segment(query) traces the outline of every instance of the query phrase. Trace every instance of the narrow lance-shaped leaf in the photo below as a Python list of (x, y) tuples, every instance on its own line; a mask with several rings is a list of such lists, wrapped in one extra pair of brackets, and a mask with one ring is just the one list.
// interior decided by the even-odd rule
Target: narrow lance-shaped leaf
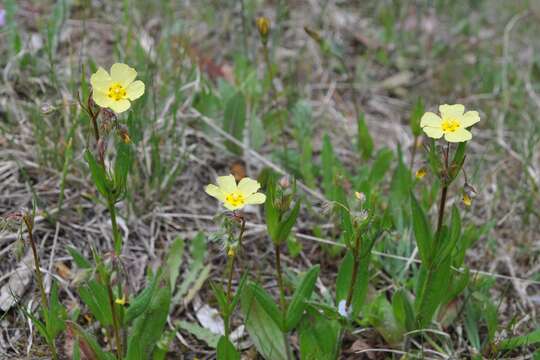
[(431, 253), (432, 242), (432, 238), (431, 231), (427, 219), (423, 210), (420, 206), (418, 202), (411, 192), (411, 208), (412, 212), (413, 228), (419, 252), (420, 257), (423, 263), (429, 264), (431, 261), (430, 257)]
[(286, 319), (286, 331), (292, 331), (296, 327), (302, 316), (306, 307), (306, 301), (310, 298), (315, 286), (316, 281), (319, 273), (320, 267), (317, 265), (311, 268), (304, 276), (298, 287), (295, 291), (287, 310)]

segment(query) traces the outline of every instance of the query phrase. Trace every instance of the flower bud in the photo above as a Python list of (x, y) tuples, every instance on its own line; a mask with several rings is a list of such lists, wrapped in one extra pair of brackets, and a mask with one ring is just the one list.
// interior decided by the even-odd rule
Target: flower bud
[(256, 20), (256, 25), (257, 27), (263, 43), (266, 43), (270, 29), (270, 21), (268, 18), (264, 17), (258, 17)]
[(415, 175), (416, 177), (416, 179), (421, 180), (424, 178), (427, 173), (426, 169), (423, 167), (417, 170)]
[(118, 130), (118, 134), (122, 140), (125, 144), (131, 144), (131, 139), (129, 135), (128, 129), (124, 126), (119, 126)]

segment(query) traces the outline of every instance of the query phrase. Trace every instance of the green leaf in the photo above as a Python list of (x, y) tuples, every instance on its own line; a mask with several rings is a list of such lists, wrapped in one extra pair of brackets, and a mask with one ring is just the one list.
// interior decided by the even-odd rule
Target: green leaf
[(165, 281), (158, 287), (153, 296), (148, 307), (141, 316), (136, 318), (130, 332), (129, 336), (126, 360), (144, 360), (150, 358), (157, 343), (160, 339), (164, 329), (169, 311), (169, 307), (171, 302), (171, 288), (167, 277), (164, 277)]
[(324, 191), (325, 196), (330, 200), (334, 200), (334, 186), (335, 158), (331, 141), (329, 136), (325, 133), (323, 140), (323, 144), (321, 156), (322, 168), (322, 187)]
[(278, 232), (277, 234), (275, 243), (280, 244), (288, 238), (291, 231), (296, 221), (299, 214), (300, 206), (300, 200), (297, 200), (296, 204), (285, 220), (280, 223)]
[(432, 250), (436, 253), (433, 255), (437, 260), (438, 262), (442, 261), (452, 254), (461, 236), (461, 220), (458, 208), (453, 204), (452, 209), (451, 222), (449, 231), (446, 236), (442, 237), (444, 243), (437, 249)]
[(299, 341), (300, 345), (300, 356), (301, 360), (333, 360), (338, 358), (339, 344), (340, 325), (338, 321), (328, 319), (318, 312), (318, 310), (309, 306), (306, 310), (307, 314), (301, 321), (298, 328)]
[(369, 180), (371, 184), (376, 184), (384, 178), (386, 173), (390, 167), (391, 163), (393, 159), (393, 154), (391, 150), (387, 149), (383, 149), (378, 153), (377, 157), (373, 163), (370, 175)]
[(241, 310), (244, 317), (244, 322), (249, 335), (252, 341), (260, 354), (267, 360), (287, 360), (287, 350), (282, 331), (260, 302), (258, 296), (256, 296), (257, 286), (250, 284), (245, 286), (241, 295)]
[(212, 332), (208, 329), (202, 327), (197, 324), (181, 320), (179, 323), (180, 324), (180, 328), (190, 333), (200, 340), (204, 341), (209, 347), (214, 348), (218, 346), (220, 335), (216, 334)]
[(289, 304), (286, 315), (286, 332), (292, 331), (296, 327), (302, 316), (306, 307), (306, 301), (309, 300), (314, 289), (315, 285), (320, 269), (319, 264), (311, 268), (304, 276), (294, 293), (290, 303)]
[(79, 268), (84, 269), (88, 269), (92, 268), (92, 265), (79, 251), (72, 247), (67, 247), (68, 251), (72, 257), (75, 263)]
[(227, 337), (223, 336), (221, 336), (217, 345), (217, 360), (240, 360), (240, 355), (234, 346)]
[(349, 288), (350, 286), (352, 270), (354, 265), (354, 259), (351, 251), (348, 250), (345, 255), (342, 261), (338, 271), (336, 282), (336, 300), (335, 298), (336, 305), (343, 301), (347, 299)]
[(429, 270), (422, 263), (418, 280), (419, 286), (417, 290), (417, 296), (415, 306), (417, 316), (416, 324), (420, 329), (428, 326), (438, 308), (442, 303), (446, 294), (448, 293), (451, 276), (450, 264), (451, 262), (449, 257), (436, 266), (433, 266), (433, 269)]
[(368, 313), (367, 317), (369, 322), (383, 337), (388, 344), (393, 345), (399, 344), (403, 339), (405, 331), (404, 329), (394, 316), (392, 305), (389, 303), (384, 294), (380, 294), (369, 306), (367, 312)]
[(112, 314), (109, 302), (108, 293), (106, 287), (94, 280), (90, 280), (87, 284), (80, 287), (78, 292), (81, 299), (88, 307), (93, 316), (99, 321), (102, 327), (106, 327), (112, 325)]
[(526, 335), (519, 336), (510, 338), (503, 340), (498, 344), (497, 349), (511, 350), (523, 346), (528, 346), (533, 344), (540, 343), (540, 329), (536, 329), (538, 330), (533, 331)]
[(55, 339), (59, 333), (65, 330), (65, 321), (67, 317), (67, 313), (65, 308), (59, 300), (58, 291), (58, 285), (56, 281), (53, 281), (49, 298), (49, 309), (47, 312), (47, 322), (46, 320), (47, 331), (49, 335), (53, 339)]
[(132, 146), (123, 142), (118, 142), (116, 150), (116, 158), (114, 168), (114, 179), (115, 189), (117, 194), (124, 191), (126, 186), (127, 180), (127, 176), (132, 163), (133, 156), (131, 147)]
[(132, 300), (126, 312), (124, 323), (128, 324), (142, 314), (148, 307), (152, 298), (154, 295), (159, 275), (157, 273), (152, 279), (149, 285), (136, 297)]
[(373, 140), (370, 134), (366, 123), (364, 114), (360, 114), (357, 122), (358, 126), (357, 141), (357, 147), (358, 151), (364, 159), (368, 159), (371, 155), (373, 151), (374, 146), (373, 144)]
[(303, 248), (302, 243), (298, 241), (296, 237), (292, 234), (287, 238), (287, 248), (290, 255), (293, 258), (297, 257), (301, 252)]
[[(85, 346), (81, 346), (87, 350), (82, 352), (88, 357), (92, 355), (91, 359), (100, 360), (114, 360), (115, 356), (102, 350), (102, 348), (94, 337), (86, 332), (84, 329), (77, 324), (73, 322), (68, 322), (67, 325), (72, 333), (76, 335), (74, 336)], [(86, 351), (91, 351), (93, 353), (89, 354)]]
[(454, 180), (456, 178), (460, 171), (462, 167), (465, 160), (467, 142), (461, 142), (458, 146), (455, 153), (452, 161), (450, 167), (450, 182)]
[(180, 271), (180, 267), (182, 262), (182, 258), (184, 253), (184, 248), (185, 244), (183, 238), (177, 237), (169, 247), (168, 251), (167, 262), (166, 262), (170, 280), (171, 287), (174, 289), (176, 285), (176, 281), (178, 277)]
[(410, 123), (411, 131), (415, 137), (420, 136), (422, 132), (422, 130), (420, 126), (421, 118), (423, 115), (425, 111), (423, 102), (421, 97), (419, 97), (416, 102), (411, 113), (410, 118)]
[(264, 205), (265, 207), (265, 215), (268, 232), (272, 240), (276, 241), (279, 228), (279, 210), (276, 205), (276, 178), (273, 174), (269, 174), (267, 181), (267, 185), (266, 194), (267, 198)]
[(221, 284), (210, 281), (210, 285), (212, 289), (218, 303), (218, 305), (222, 314), (222, 315), (226, 315), (230, 312), (229, 308), (229, 304), (224, 290), (222, 285)]
[(411, 208), (412, 212), (413, 228), (419, 252), (420, 257), (423, 262), (427, 264), (431, 263), (432, 245), (432, 237), (430, 227), (425, 214), (423, 210), (420, 206), (413, 194), (411, 194)]
[[(242, 143), (246, 119), (246, 103), (245, 98), (242, 92), (238, 92), (226, 102), (225, 107), (223, 125), (223, 129), (228, 133)], [(225, 144), (230, 151), (237, 155), (242, 155), (242, 148), (228, 140)]]
[(414, 324), (415, 318), (414, 309), (412, 305), (409, 300), (407, 293), (402, 289), (396, 291), (393, 295), (392, 300), (392, 305), (394, 316), (401, 326), (408, 331), (414, 330)]
[(256, 298), (259, 304), (281, 330), (285, 331), (284, 317), (282, 313), (270, 295), (259, 285), (255, 283), (251, 283), (247, 285), (251, 290)]
[(107, 198), (109, 195), (109, 189), (107, 176), (103, 167), (98, 164), (90, 151), (86, 149), (84, 156), (86, 161), (89, 166), (92, 179), (98, 191), (103, 197)]

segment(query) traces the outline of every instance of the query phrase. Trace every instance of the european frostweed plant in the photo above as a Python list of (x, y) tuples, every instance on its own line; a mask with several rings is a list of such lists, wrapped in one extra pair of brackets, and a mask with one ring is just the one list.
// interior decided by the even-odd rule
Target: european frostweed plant
[(137, 76), (137, 71), (126, 64), (120, 63), (116, 63), (112, 65), (109, 73), (101, 67), (92, 75), (90, 80), (93, 91), (92, 97), (95, 103), (101, 107), (110, 109), (117, 113), (121, 113), (129, 109), (132, 101), (136, 100), (144, 94), (145, 86), (141, 80), (134, 80)]
[(206, 193), (222, 202), (226, 209), (233, 211), (241, 209), (247, 205), (263, 204), (265, 202), (266, 198), (265, 194), (256, 191), (260, 190), (260, 185), (256, 180), (246, 177), (240, 180), (238, 185), (233, 175), (228, 175), (226, 176), (221, 176), (217, 178), (217, 185), (211, 184), (207, 185), (205, 189)]
[(465, 112), (465, 107), (461, 104), (457, 104), (451, 105), (445, 104), (439, 106), (440, 116), (432, 112), (427, 112), (422, 116), (420, 124), (421, 127), (428, 137), (438, 139), (444, 136), (444, 139), (449, 142), (462, 142), (472, 140), (472, 133), (466, 129), (480, 121), (479, 113), (476, 111), (469, 111)]
[[(240, 283), (233, 295), (232, 283), (235, 264), (238, 252), (241, 248), (246, 223), (243, 215), (239, 211), (247, 205), (252, 205), (263, 204), (266, 200), (266, 195), (258, 191), (261, 186), (259, 182), (250, 178), (245, 177), (238, 183), (233, 175), (219, 176), (216, 181), (217, 185), (210, 184), (205, 187), (205, 192), (217, 199), (223, 204), (225, 208), (233, 212), (232, 219), (240, 224), (240, 228), (238, 236), (238, 240), (234, 245), (228, 244), (226, 249), (227, 259), (226, 271), (227, 281), (227, 286), (225, 290), (218, 284), (212, 283), (212, 287), (219, 304), (221, 313), (224, 319), (225, 335), (221, 338), (218, 347), (218, 358), (221, 358), (225, 352), (236, 351), (229, 338), (231, 331), (230, 319), (238, 301), (239, 295), (243, 286), (245, 277)], [(230, 239), (234, 237), (234, 231), (232, 226), (226, 225), (232, 223), (228, 220), (224, 225)]]

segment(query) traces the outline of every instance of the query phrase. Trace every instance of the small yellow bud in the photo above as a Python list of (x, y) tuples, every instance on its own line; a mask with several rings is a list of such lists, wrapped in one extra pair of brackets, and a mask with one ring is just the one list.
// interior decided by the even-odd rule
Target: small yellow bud
[(354, 194), (357, 199), (361, 202), (365, 201), (366, 197), (364, 193), (360, 192), (357, 192), (357, 190)]
[(123, 298), (117, 298), (115, 301), (115, 303), (122, 306), (126, 305), (126, 303), (127, 303), (125, 294), (121, 297)]
[(267, 40), (268, 34), (270, 30), (270, 21), (268, 18), (264, 17), (258, 17), (256, 20), (256, 24), (260, 35), (264, 42)]
[(235, 256), (235, 252), (233, 248), (234, 247), (229, 247), (227, 254), (229, 257), (233, 257)]
[(470, 207), (472, 204), (472, 200), (470, 196), (466, 193), (463, 193), (463, 197), (462, 200), (465, 206)]
[(416, 171), (416, 177), (418, 180), (422, 180), (425, 176), (427, 173), (426, 169), (423, 167)]

